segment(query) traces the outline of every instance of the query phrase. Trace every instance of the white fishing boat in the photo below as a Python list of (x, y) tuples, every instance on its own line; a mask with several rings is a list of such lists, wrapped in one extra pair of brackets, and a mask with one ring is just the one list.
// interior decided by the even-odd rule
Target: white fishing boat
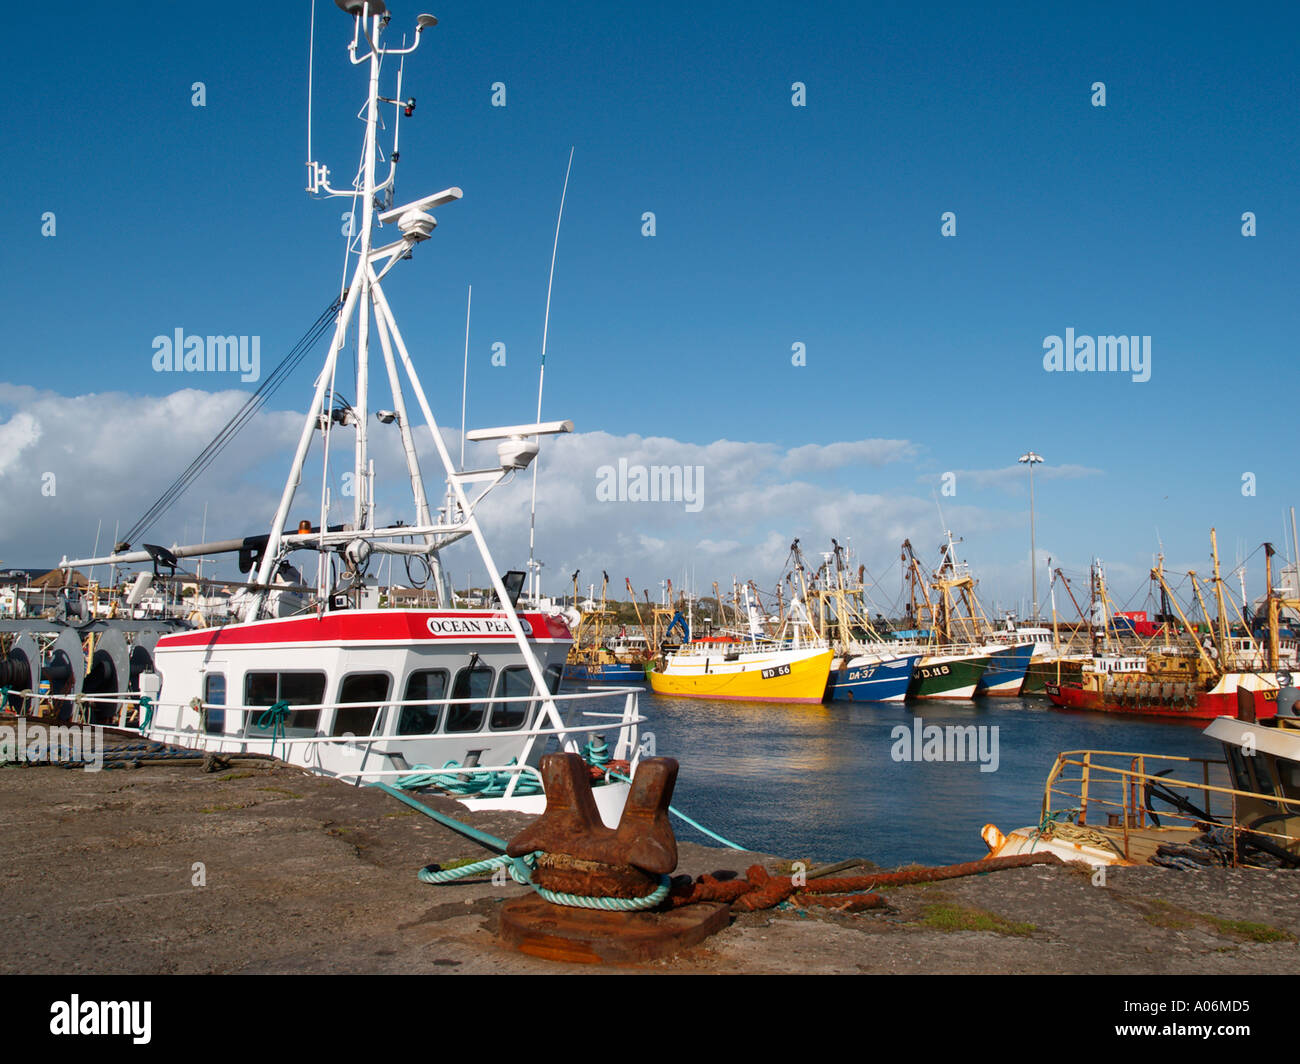
[[(139, 731), (149, 738), (212, 753), (270, 753), (293, 764), (355, 783), (383, 782), (440, 788), (472, 806), (539, 812), (544, 808), (538, 765), (542, 755), (557, 748), (586, 754), (592, 765), (597, 805), (606, 824), (617, 823), (640, 750), (637, 689), (559, 694), (560, 673), (573, 636), (559, 612), (516, 610), (524, 573), (499, 571), (476, 512), (485, 496), (533, 463), (543, 435), (572, 431), (571, 421), (538, 422), (468, 432), (466, 440), (495, 442), (498, 461), (487, 468), (465, 469), (452, 460), (381, 281), (432, 236), (436, 222), (430, 211), (462, 199), (455, 186), (392, 207), (398, 163), (397, 130), (415, 103), (403, 97), (401, 60), (415, 51), (438, 20), (421, 14), (409, 44), (389, 48), (382, 43), (391, 17), (382, 0), (337, 0), (352, 22), (349, 62), (368, 69), (362, 166), (352, 187), (334, 188), (325, 167), (309, 162), (309, 193), (352, 203), (357, 224), (349, 241), (351, 278), (333, 310), (333, 335), (274, 516), (265, 535), (165, 549), (120, 544), (107, 557), (64, 560), (63, 569), (144, 563), (174, 567), (180, 558), (236, 551), (249, 578), (233, 598), (237, 623), (164, 635), (154, 650), (154, 669), (139, 678), (139, 692), (118, 691), (122, 722), (139, 702)], [(399, 433), (411, 492), (409, 520), (376, 526), (376, 469), (366, 439), (371, 416)], [(334, 451), (351, 452), (352, 520), (330, 526), (328, 488), (308, 516), (290, 525), (299, 483), (313, 450), (327, 470)], [(387, 556), (426, 565), (433, 608), (380, 608), (372, 565)], [(441, 553), (462, 539), (472, 541), (496, 597), (487, 608), (457, 608)], [(432, 513), (417, 454), (417, 425), (408, 416), (408, 388), (446, 475), (446, 502)], [(391, 409), (373, 411), (367, 371), (376, 337), (391, 395)], [(357, 371), (352, 403), (336, 389), (340, 357), (353, 338)], [(390, 107), (393, 139), (385, 178), (376, 177), (381, 113)], [(397, 83), (391, 98), (380, 94), (381, 63)], [(300, 574), (314, 553), (318, 567), (314, 587)]]

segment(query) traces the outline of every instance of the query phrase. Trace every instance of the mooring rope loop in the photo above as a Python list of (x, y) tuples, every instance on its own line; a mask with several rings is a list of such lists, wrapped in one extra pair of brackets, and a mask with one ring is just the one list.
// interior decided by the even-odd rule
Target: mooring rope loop
[[(412, 767), (417, 771), (397, 779), (396, 784), (399, 788), (411, 790), (434, 786), (458, 796), (475, 795), (485, 797), (502, 797), (507, 789), (512, 775), (509, 771), (494, 772), (484, 771), (461, 775), (446, 770), (463, 768), (458, 761), (450, 760), (445, 763), (441, 772), (426, 764), (418, 764)], [(518, 796), (538, 794), (542, 789), (540, 782), (532, 775), (521, 775), (514, 792)], [(507, 767), (517, 765), (516, 760), (512, 758)]]
[(289, 711), (289, 705), (287, 701), (282, 700), (274, 703), (260, 714), (255, 725), (258, 729), (271, 729), (272, 735), (271, 756), (275, 757), (276, 743), (285, 738), (285, 725)]
[(393, 786), (380, 782), (368, 784), (381, 789), (419, 812), (488, 848), (500, 851), (498, 856), (450, 869), (427, 866), (417, 872), (420, 881), (432, 884), (444, 884), (495, 871), (499, 868), (508, 868), (513, 879), (522, 885), (528, 885), (546, 900), (559, 905), (616, 911), (637, 911), (656, 907), (667, 897), (670, 886), (669, 877), (663, 876), (654, 891), (642, 898), (594, 898), (551, 891), (532, 881), (532, 873), (541, 854), (540, 850), (516, 859), (505, 854), (507, 846), (505, 841), (428, 807)]
[(532, 883), (533, 888), (544, 900), (559, 905), (605, 911), (638, 911), (656, 907), (667, 897), (672, 882), (667, 875), (661, 875), (659, 884), (653, 892), (641, 898), (597, 897), (582, 896), (552, 891)]
[(416, 874), (422, 882), (439, 885), (494, 872), (499, 869), (508, 869), (513, 879), (522, 885), (529, 886), (545, 900), (556, 905), (606, 911), (637, 911), (657, 907), (667, 896), (672, 883), (668, 876), (660, 876), (658, 885), (651, 893), (640, 898), (628, 898), (585, 896), (550, 890), (533, 881), (532, 873), (542, 852), (537, 851), (522, 858), (514, 858), (504, 855), (448, 869), (426, 866)]

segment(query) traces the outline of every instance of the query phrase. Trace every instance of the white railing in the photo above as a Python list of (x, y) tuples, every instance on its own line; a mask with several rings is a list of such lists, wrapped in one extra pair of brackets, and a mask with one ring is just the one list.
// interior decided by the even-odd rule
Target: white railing
[(994, 649), (1006, 649), (1014, 644), (997, 644), (992, 640), (985, 642), (968, 642), (936, 643), (925, 640), (897, 639), (887, 645), (893, 648), (914, 651), (928, 657), (988, 657)]
[[(200, 702), (156, 701), (140, 692), (119, 692), (72, 695), (10, 690), (10, 697), (31, 697), (37, 702), (70, 702), (81, 708), (96, 705), (120, 705), (117, 723), (108, 726), (117, 731), (204, 752), (223, 753), (283, 751), (282, 759), (336, 778), (358, 781), (385, 776), (507, 774), (511, 777), (503, 797), (514, 796), (522, 775), (541, 776), (529, 760), (539, 743), (554, 737), (565, 751), (579, 752), (578, 738), (617, 728), (619, 733), (611, 760), (628, 762), (633, 771), (640, 758), (639, 726), (649, 720), (638, 711), (638, 696), (644, 688), (616, 687), (554, 695), (486, 696), (475, 698), (303, 704), (287, 706), (288, 712), (377, 708), (375, 726), (395, 726), (397, 715), (384, 710), (409, 707), (441, 707), (484, 706), (484, 721), (476, 730), (400, 734), (393, 732), (363, 735), (293, 735), (271, 729), (265, 734), (248, 734), (254, 719), (272, 707), (268, 705), (250, 706)], [(521, 741), (525, 744), (512, 765), (412, 766), (395, 769), (365, 769), (364, 762), (375, 744), (403, 745), (424, 742), (471, 744), (477, 737), (499, 743)], [(596, 718), (595, 723), (542, 726), (548, 714), (538, 713), (531, 727), (491, 730), (491, 709), (499, 704), (518, 703), (565, 705), (609, 700), (624, 697), (622, 712), (581, 711), (582, 718)], [(138, 706), (144, 696), (150, 698), (154, 717), (164, 711), (175, 711), (177, 722), (187, 709), (199, 715), (192, 727), (164, 726), (151, 722), (147, 728), (126, 724), (128, 708)], [(306, 764), (306, 747), (349, 747), (363, 759), (355, 771), (326, 770), (323, 766)], [(204, 731), (202, 710), (246, 714), (239, 733)], [(401, 749), (375, 751), (382, 756), (401, 755)], [(74, 709), (74, 723), (87, 723), (82, 712)], [(292, 750), (299, 750), (299, 762), (292, 761)]]
[(789, 638), (740, 636), (733, 638), (716, 637), (716, 641), (710, 642), (701, 639), (681, 644), (674, 653), (691, 655), (745, 654), (783, 652), (793, 650), (828, 649), (830, 645), (828, 641), (819, 637), (803, 638), (796, 642)]

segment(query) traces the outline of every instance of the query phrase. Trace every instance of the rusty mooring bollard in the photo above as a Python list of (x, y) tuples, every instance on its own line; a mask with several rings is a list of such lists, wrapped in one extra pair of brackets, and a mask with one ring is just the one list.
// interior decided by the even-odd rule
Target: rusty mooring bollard
[[(547, 801), (545, 814), (509, 842), (506, 853), (514, 858), (540, 851), (533, 882), (551, 891), (591, 898), (645, 898), (677, 865), (677, 843), (669, 821), (669, 809), (678, 769), (677, 761), (667, 758), (646, 759), (639, 763), (618, 827), (609, 829), (601, 820), (592, 791), (589, 768), (577, 753), (546, 755), (540, 764)], [(557, 960), (586, 963), (632, 963), (663, 956), (695, 944), (728, 924), (729, 909), (725, 904), (707, 903), (661, 911), (602, 911), (558, 905), (533, 895), (509, 901), (502, 910), (501, 941), (526, 953)]]
[(552, 891), (594, 897), (634, 898), (647, 896), (658, 885), (660, 876), (669, 874), (676, 868), (678, 847), (667, 815), (678, 769), (677, 761), (661, 757), (640, 762), (618, 828), (605, 827), (596, 806), (587, 765), (579, 754), (550, 754), (542, 759), (541, 770), (547, 801), (545, 814), (510, 842), (506, 853), (517, 858), (541, 850), (534, 881)]

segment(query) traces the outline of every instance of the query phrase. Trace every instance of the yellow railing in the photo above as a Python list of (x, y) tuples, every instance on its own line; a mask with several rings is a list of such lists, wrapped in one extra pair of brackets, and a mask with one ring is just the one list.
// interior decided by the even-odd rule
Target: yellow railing
[[(1078, 750), (1059, 754), (1045, 786), (1040, 823), (1045, 826), (1065, 809), (1077, 812), (1076, 824), (1087, 827), (1089, 814), (1106, 816), (1106, 829), (1122, 831), (1122, 853), (1129, 859), (1132, 831), (1161, 830), (1168, 825), (1191, 829), (1210, 822), (1233, 835), (1233, 864), (1241, 848), (1235, 844), (1243, 833), (1253, 840), (1266, 840), (1300, 858), (1300, 836), (1286, 818), (1295, 817), (1300, 825), (1300, 798), (1248, 791), (1210, 781), (1212, 772), (1227, 778), (1227, 762), (1201, 758), (1114, 751)], [(1151, 791), (1170, 807), (1154, 811), (1148, 808), (1147, 797)], [(1282, 820), (1283, 831), (1264, 830), (1261, 818)], [(1190, 808), (1182, 809), (1168, 801), (1167, 794), (1182, 799)], [(1183, 769), (1184, 775), (1200, 775), (1199, 781), (1169, 774)]]

